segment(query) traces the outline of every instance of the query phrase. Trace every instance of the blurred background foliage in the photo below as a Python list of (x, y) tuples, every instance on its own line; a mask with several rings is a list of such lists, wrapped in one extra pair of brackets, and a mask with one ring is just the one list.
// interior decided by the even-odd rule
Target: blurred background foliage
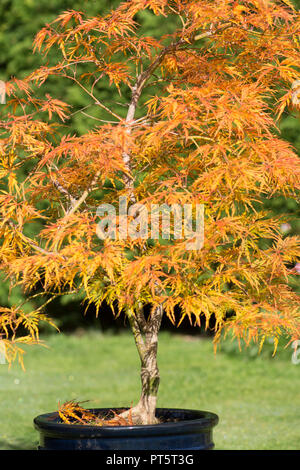
[[(6, 81), (13, 77), (23, 78), (34, 69), (51, 62), (53, 58), (54, 50), (46, 59), (37, 53), (33, 54), (32, 49), (33, 40), (38, 31), (62, 12), (69, 9), (77, 10), (86, 12), (88, 16), (102, 15), (119, 4), (119, 0), (0, 0), (0, 79)], [(83, 317), (84, 308), (80, 297), (62, 296), (48, 306), (48, 312), (56, 321), (61, 330), (70, 330), (88, 327), (95, 327), (103, 329), (121, 329), (124, 325), (124, 319), (120, 318), (115, 321), (108, 308), (104, 306), (98, 320), (90, 307)], [(71, 82), (59, 77), (51, 77), (37, 93), (46, 93), (73, 105), (72, 118), (65, 123), (67, 133), (81, 135), (90, 128), (91, 122), (87, 117), (78, 111), (88, 104), (86, 94)], [(266, 207), (277, 213), (287, 213), (292, 218), (286, 222), (283, 229), (286, 236), (300, 234), (299, 204), (294, 200), (288, 200), (282, 197), (276, 197), (265, 202)], [(173, 18), (166, 19), (162, 28), (161, 19), (148, 11), (143, 11), (136, 20), (143, 26), (144, 35), (159, 37), (163, 29), (164, 34), (173, 31), (176, 26)], [(300, 156), (300, 121), (298, 113), (283, 113), (280, 126), (283, 138), (292, 143)], [(15, 288), (10, 291), (8, 282), (0, 275), (0, 304), (4, 306), (13, 305), (24, 299), (25, 294), (19, 288)], [(121, 98), (115, 89), (111, 88), (107, 85), (97, 86), (97, 95), (102, 102), (128, 102), (129, 95), (124, 94)], [(300, 293), (300, 281), (293, 279), (290, 284)], [(116, 108), (117, 113), (124, 115), (124, 106), (120, 105), (120, 109)], [(296, 7), (300, 10), (300, 0), (292, 0)], [(181, 326), (180, 331), (190, 329), (188, 323)], [(101, 111), (98, 106), (97, 114), (92, 114), (96, 117), (101, 118)], [(156, 90), (152, 87), (148, 89), (149, 94), (155, 94)], [(197, 334), (203, 330), (196, 328), (190, 330)], [(30, 310), (34, 305), (29, 301), (26, 308)], [(171, 325), (166, 319), (163, 328), (167, 328)], [(232, 345), (234, 351), (237, 345)]]

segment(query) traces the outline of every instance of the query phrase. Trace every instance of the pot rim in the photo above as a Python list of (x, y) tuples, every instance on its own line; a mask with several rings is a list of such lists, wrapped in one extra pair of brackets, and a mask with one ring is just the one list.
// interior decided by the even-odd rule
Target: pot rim
[[(219, 419), (217, 415), (211, 412), (199, 410), (172, 408), (157, 408), (156, 412), (158, 416), (171, 415), (185, 414), (186, 416), (181, 420), (174, 422), (169, 422), (150, 425), (116, 426), (100, 426), (76, 424), (68, 424), (59, 422), (59, 413), (55, 412), (38, 415), (34, 420), (34, 427), (45, 435), (60, 437), (80, 437), (84, 438), (111, 437), (123, 436), (127, 435), (136, 436), (163, 434), (176, 434), (180, 432), (191, 433), (201, 430), (211, 429), (218, 423)], [(114, 407), (110, 408), (97, 408), (89, 409), (89, 411), (96, 412), (122, 411), (130, 409), (127, 407)]]

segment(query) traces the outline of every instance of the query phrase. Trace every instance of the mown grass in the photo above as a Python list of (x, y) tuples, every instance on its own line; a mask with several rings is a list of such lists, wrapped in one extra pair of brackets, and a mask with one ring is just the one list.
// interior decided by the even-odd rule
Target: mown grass
[[(254, 359), (247, 353), (238, 353), (229, 349), (214, 354), (211, 340), (162, 332), (160, 336), (159, 359), (161, 382), (158, 406), (208, 410), (219, 414), (220, 421), (214, 432), (215, 449), (247, 449), (300, 449), (300, 366), (291, 363), (291, 351), (280, 352), (272, 359), (266, 354)], [(129, 406), (139, 398), (139, 362), (131, 335), (126, 333), (116, 335), (86, 332), (82, 336), (59, 334), (45, 338), (48, 349), (35, 346), (28, 348), (25, 359), (26, 373), (16, 363), (9, 371), (5, 365), (0, 366), (1, 421), (0, 432), (0, 449), (35, 449), (39, 438), (31, 423), (36, 415), (57, 410), (58, 404), (71, 399), (91, 401), (83, 406), (99, 407)]]

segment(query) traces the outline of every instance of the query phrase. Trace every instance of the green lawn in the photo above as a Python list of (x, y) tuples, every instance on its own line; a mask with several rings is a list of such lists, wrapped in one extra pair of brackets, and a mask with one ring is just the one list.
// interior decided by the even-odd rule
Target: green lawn
[[(274, 359), (263, 356), (252, 360), (248, 353), (232, 354), (221, 352), (214, 355), (211, 339), (197, 339), (186, 336), (172, 335), (163, 331), (160, 336), (159, 359), (161, 379), (159, 406), (208, 410), (219, 414), (220, 421), (214, 432), (215, 449), (300, 449), (300, 365), (291, 364), (291, 351), (280, 352)], [(57, 334), (46, 338), (49, 349), (34, 346), (27, 349), (25, 360), (26, 373), (16, 363), (9, 371), (5, 365), (0, 365), (1, 420), (0, 437), (0, 449), (36, 449), (38, 436), (32, 425), (33, 418), (39, 414), (56, 410), (58, 403), (72, 399), (91, 401), (84, 406), (99, 407), (130, 406), (139, 396), (138, 358), (131, 336), (127, 334), (113, 335), (90, 332), (81, 336)]]

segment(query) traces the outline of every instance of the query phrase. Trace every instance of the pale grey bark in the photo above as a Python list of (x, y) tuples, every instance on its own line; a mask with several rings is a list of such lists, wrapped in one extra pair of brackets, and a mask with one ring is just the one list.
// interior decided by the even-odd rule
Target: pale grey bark
[[(138, 314), (130, 310), (127, 315), (134, 337), (136, 346), (140, 357), (141, 365), (141, 394), (139, 402), (129, 411), (135, 424), (153, 424), (158, 421), (155, 415), (157, 399), (157, 395), (160, 381), (159, 371), (157, 361), (158, 335), (161, 323), (163, 312), (163, 308), (160, 304), (152, 312), (150, 318), (146, 321), (143, 313), (140, 309)], [(125, 412), (122, 416), (128, 416), (129, 412)]]

